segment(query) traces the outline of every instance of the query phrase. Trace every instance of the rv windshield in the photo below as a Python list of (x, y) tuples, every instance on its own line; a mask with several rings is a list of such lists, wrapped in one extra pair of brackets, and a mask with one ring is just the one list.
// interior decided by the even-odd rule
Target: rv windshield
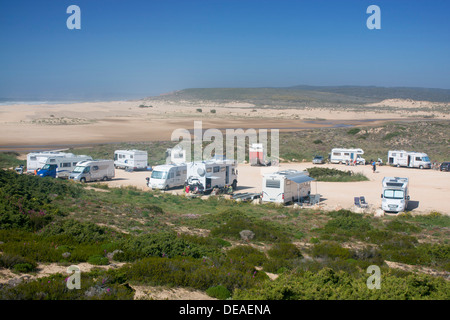
[(422, 161), (426, 162), (430, 162), (430, 160), (428, 156), (424, 156), (423, 158), (422, 156)]
[(154, 179), (165, 179), (167, 176), (167, 172), (161, 171), (153, 171), (151, 175), (151, 178)]
[(391, 199), (404, 199), (404, 191), (402, 190), (395, 190), (389, 189), (384, 191), (384, 198)]
[(76, 166), (73, 171), (75, 173), (82, 173), (85, 168), (85, 167), (80, 166)]

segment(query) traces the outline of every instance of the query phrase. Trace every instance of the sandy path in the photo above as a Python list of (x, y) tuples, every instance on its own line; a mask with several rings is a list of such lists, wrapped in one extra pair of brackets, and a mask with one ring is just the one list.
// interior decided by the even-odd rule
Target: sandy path
[[(370, 205), (371, 212), (375, 210), (381, 206), (382, 179), (386, 176), (399, 177), (408, 177), (410, 181), (410, 194), (412, 207), (418, 206), (411, 212), (418, 213), (428, 213), (434, 210), (450, 215), (450, 203), (448, 199), (448, 192), (450, 188), (450, 173), (426, 169), (399, 168), (387, 166), (377, 166), (377, 170), (374, 174), (370, 165), (353, 167), (336, 164), (314, 165), (309, 162), (287, 164), (282, 163), (280, 167), (253, 167), (247, 164), (239, 164), (238, 169), (238, 192), (262, 192), (262, 176), (265, 172), (269, 172), (280, 169), (293, 169), (302, 170), (314, 166), (319, 166), (344, 170), (351, 170), (355, 172), (362, 172), (371, 180), (362, 182), (312, 182), (312, 193), (321, 193), (323, 200), (320, 206), (327, 210), (332, 210), (338, 208), (354, 209), (353, 200), (354, 196), (365, 196), (366, 200)], [(117, 168), (115, 179), (106, 183), (113, 187), (128, 186), (135, 186), (143, 190), (149, 190), (144, 179), (152, 174), (148, 171), (127, 172)], [(182, 194), (182, 189), (175, 189), (167, 192)]]

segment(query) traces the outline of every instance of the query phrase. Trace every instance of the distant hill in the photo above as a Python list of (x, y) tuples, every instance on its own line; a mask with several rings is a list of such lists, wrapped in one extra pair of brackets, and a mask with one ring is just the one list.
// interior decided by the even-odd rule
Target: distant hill
[(290, 105), (307, 104), (311, 105), (324, 104), (362, 104), (379, 102), (385, 99), (404, 99), (421, 100), (435, 102), (450, 102), (450, 89), (400, 87), (351, 86), (314, 86), (298, 85), (300, 86), (286, 87), (248, 88), (194, 88), (186, 89), (165, 94), (158, 97), (149, 97), (149, 99), (194, 100), (206, 100), (226, 103), (227, 102), (238, 101), (252, 103), (256, 105), (271, 105), (275, 104)]

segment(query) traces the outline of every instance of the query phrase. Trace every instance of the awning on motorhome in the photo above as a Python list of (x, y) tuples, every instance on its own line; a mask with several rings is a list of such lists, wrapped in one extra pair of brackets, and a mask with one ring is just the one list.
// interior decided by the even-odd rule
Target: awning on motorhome
[(288, 177), (287, 179), (299, 184), (302, 183), (310, 181), (314, 181), (316, 179), (314, 179), (309, 176), (304, 175), (301, 175), (293, 177)]

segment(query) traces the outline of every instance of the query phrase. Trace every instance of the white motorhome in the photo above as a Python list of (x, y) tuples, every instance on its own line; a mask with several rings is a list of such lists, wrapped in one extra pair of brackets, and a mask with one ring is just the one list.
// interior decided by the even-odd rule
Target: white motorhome
[(114, 155), (114, 164), (116, 168), (120, 168), (136, 170), (145, 169), (148, 165), (148, 155), (147, 151), (138, 150), (132, 149), (134, 150), (115, 150)]
[(159, 165), (154, 167), (150, 178), (147, 178), (147, 185), (153, 189), (162, 189), (167, 190), (174, 187), (180, 187), (184, 185), (186, 181), (187, 175), (187, 168), (186, 164), (169, 164), (165, 165)]
[(405, 211), (407, 208), (409, 199), (410, 199), (408, 186), (409, 180), (408, 178), (390, 177), (384, 177), (382, 184), (382, 192), (381, 196), (382, 200), (382, 209), (386, 212), (391, 212), (396, 213)]
[(63, 157), (49, 157), (46, 162), (46, 164), (56, 164), (57, 168), (56, 169), (56, 178), (68, 178), (71, 173), (77, 165), (81, 161), (93, 160), (91, 156), (67, 154)]
[(230, 184), (235, 191), (237, 187), (237, 162), (234, 160), (209, 160), (207, 161), (187, 162), (187, 177), (186, 184), (194, 188), (198, 188), (199, 192), (206, 192), (211, 191), (215, 186), (220, 188)]
[(62, 152), (56, 151), (44, 151), (42, 152), (36, 152), (28, 153), (27, 156), (27, 165), (26, 172), (29, 173), (34, 173), (35, 170), (39, 170), (40, 169), (45, 165), (48, 158), (51, 157), (57, 157), (57, 156), (61, 157), (67, 154)]
[(340, 163), (338, 164), (349, 162), (354, 162), (356, 159), (356, 163), (359, 164), (365, 165), (365, 159), (360, 156), (365, 153), (364, 152), (363, 150), (359, 148), (355, 149), (337, 148), (335, 148), (331, 150), (330, 158), (330, 162), (333, 163)]
[(262, 199), (262, 202), (266, 202), (285, 203), (299, 201), (309, 196), (311, 192), (311, 181), (315, 180), (310, 177), (308, 171), (288, 170), (284, 170), (272, 173), (267, 173), (263, 175), (263, 187), (261, 195)]
[(168, 149), (166, 151), (166, 159), (169, 159), (170, 157), (170, 161), (168, 162), (175, 164), (184, 164), (186, 161), (186, 150), (183, 149), (179, 147), (174, 147), (176, 148)]
[(389, 150), (388, 153), (388, 164), (393, 166), (402, 167), (420, 168), (421, 169), (427, 168), (431, 168), (431, 162), (427, 154), (425, 153), (416, 152), (412, 151), (413, 152), (402, 150)]
[(80, 161), (70, 175), (68, 179), (82, 182), (86, 182), (100, 180), (106, 181), (112, 179), (115, 175), (115, 169), (113, 160), (89, 160), (87, 161)]

